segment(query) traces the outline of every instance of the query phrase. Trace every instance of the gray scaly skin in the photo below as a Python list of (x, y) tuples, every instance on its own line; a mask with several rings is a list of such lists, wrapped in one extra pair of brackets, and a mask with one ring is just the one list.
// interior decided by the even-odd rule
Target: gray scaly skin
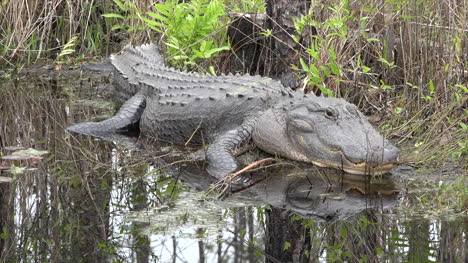
[(252, 140), (256, 146), (269, 153), (295, 160), (314, 163), (319, 166), (334, 167), (355, 174), (363, 174), (371, 172), (378, 174), (384, 173), (393, 167), (397, 162), (399, 150), (389, 142), (374, 129), (356, 106), (341, 99), (310, 96), (305, 96), (282, 86), (279, 82), (266, 77), (243, 75), (229, 75), (215, 76), (184, 72), (164, 66), (162, 57), (155, 46), (151, 44), (133, 48), (128, 46), (119, 54), (111, 55), (111, 62), (114, 67), (115, 97), (120, 102), (125, 102), (117, 114), (109, 119), (95, 123), (82, 123), (71, 126), (67, 130), (79, 133), (93, 135), (123, 131), (129, 126), (139, 123), (140, 130), (145, 136), (176, 144), (183, 144), (190, 140), (191, 144), (209, 144), (206, 156), (209, 174), (218, 177), (224, 177), (238, 168), (232, 152)]

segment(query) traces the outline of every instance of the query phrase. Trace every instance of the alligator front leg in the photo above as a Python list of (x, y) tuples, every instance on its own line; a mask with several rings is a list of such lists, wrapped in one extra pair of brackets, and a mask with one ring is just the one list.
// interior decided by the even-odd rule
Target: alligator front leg
[(79, 123), (71, 126), (66, 129), (69, 131), (76, 132), (82, 134), (98, 136), (103, 134), (116, 132), (118, 131), (122, 131), (129, 126), (135, 124), (139, 121), (146, 104), (145, 95), (137, 93), (131, 98), (126, 102), (125, 102), (117, 113), (117, 114), (110, 118), (99, 122), (89, 122)]
[(222, 178), (234, 172), (237, 168), (237, 163), (234, 158), (233, 151), (243, 145), (250, 141), (252, 132), (255, 124), (255, 120), (250, 120), (245, 122), (239, 127), (223, 134), (214, 141), (209, 147), (206, 153), (206, 158), (208, 165), (207, 170), (209, 174), (218, 178)]

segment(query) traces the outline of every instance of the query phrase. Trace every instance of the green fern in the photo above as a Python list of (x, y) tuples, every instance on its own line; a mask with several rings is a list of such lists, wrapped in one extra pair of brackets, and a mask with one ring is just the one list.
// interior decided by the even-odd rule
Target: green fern
[(78, 37), (78, 35), (72, 37), (63, 47), (61, 51), (58, 55), (57, 58), (59, 61), (59, 62), (63, 62), (63, 60), (71, 54), (75, 52), (75, 47), (77, 43)]
[[(201, 61), (207, 59), (211, 58), (221, 51), (230, 49), (227, 42), (226, 26), (229, 21), (226, 15), (225, 5), (222, 0), (195, 0), (179, 3), (179, 0), (169, 0), (163, 3), (153, 5), (155, 12), (150, 11), (146, 12), (139, 10), (131, 0), (113, 0), (115, 4), (119, 7), (121, 13), (107, 13), (102, 16), (111, 19), (120, 19), (125, 22), (120, 25), (113, 25), (112, 30), (121, 30), (128, 32), (149, 28), (162, 34), (162, 39), (167, 47), (168, 59), (169, 63), (180, 68), (189, 69)], [(136, 23), (128, 23), (133, 19), (137, 19), (143, 21), (143, 25), (129, 26)]]
[(163, 34), (169, 57), (169, 62), (174, 65), (185, 68), (190, 67), (204, 59), (208, 59), (223, 50), (229, 50), (226, 35), (225, 26), (229, 21), (225, 18), (226, 14), (225, 7), (222, 1), (195, 0), (185, 3), (180, 3), (176, 0), (170, 0), (160, 4), (155, 4), (155, 8), (157, 12), (147, 12), (148, 18), (143, 18), (149, 27)]

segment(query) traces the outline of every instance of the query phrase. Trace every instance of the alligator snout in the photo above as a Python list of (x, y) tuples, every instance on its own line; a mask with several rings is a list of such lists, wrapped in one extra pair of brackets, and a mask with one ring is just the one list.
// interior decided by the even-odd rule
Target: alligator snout
[(383, 152), (383, 163), (390, 163), (395, 164), (399, 162), (399, 158), (400, 152), (399, 148), (391, 144), (387, 144)]
[(362, 149), (357, 149), (357, 147), (343, 147), (342, 152), (346, 160), (356, 165), (363, 166), (367, 165), (368, 166), (376, 168), (392, 167), (398, 163), (400, 151), (397, 147), (389, 143), (385, 143), (384, 145), (374, 146), (368, 146)]

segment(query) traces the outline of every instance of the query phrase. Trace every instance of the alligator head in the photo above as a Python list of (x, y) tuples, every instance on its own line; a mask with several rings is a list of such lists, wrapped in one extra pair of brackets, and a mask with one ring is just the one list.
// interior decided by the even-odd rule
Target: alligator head
[(258, 147), (269, 153), (276, 154), (295, 160), (310, 162), (318, 166), (339, 168), (350, 174), (364, 174), (369, 173), (384, 174), (398, 163), (399, 150), (374, 129), (365, 116), (359, 111), (355, 105), (349, 103), (342, 99), (319, 97), (305, 97), (301, 99), (296, 99), (281, 107), (269, 109), (259, 117), (253, 135), (253, 140)]

